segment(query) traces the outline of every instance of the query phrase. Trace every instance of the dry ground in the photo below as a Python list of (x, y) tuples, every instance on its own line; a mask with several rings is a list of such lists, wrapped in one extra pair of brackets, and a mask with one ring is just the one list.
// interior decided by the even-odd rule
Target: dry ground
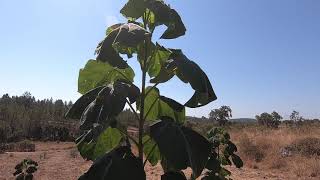
[[(261, 127), (254, 126), (241, 129), (232, 127), (229, 131), (233, 140), (238, 147), (240, 156), (244, 160), (246, 168), (263, 170), (263, 172), (273, 172), (279, 176), (281, 174), (286, 176), (286, 179), (320, 179), (320, 128), (318, 124), (317, 126), (289, 127), (281, 127), (278, 129), (268, 129)], [(282, 150), (286, 147), (295, 145), (300, 151), (292, 151), (289, 156), (283, 156)], [(311, 154), (313, 153), (318, 153), (318, 155)], [(317, 139), (316, 143), (313, 142)]]
[[(240, 156), (245, 160), (245, 167), (241, 169), (229, 168), (233, 174), (232, 178), (235, 180), (258, 180), (263, 179), (282, 180), (311, 179), (320, 179), (320, 161), (319, 157), (307, 157), (296, 155), (284, 158), (279, 153), (281, 147), (288, 145), (297, 139), (301, 139), (307, 137), (316, 137), (320, 138), (320, 129), (308, 130), (291, 130), (287, 129), (269, 130), (262, 130), (258, 128), (246, 129), (230, 129), (231, 135), (240, 150)], [(13, 175), (15, 164), (25, 158), (31, 158), (35, 160), (39, 163), (39, 169), (35, 174), (35, 180), (69, 180), (76, 179), (90, 167), (91, 162), (83, 160), (76, 150), (74, 143), (68, 142), (66, 143), (62, 142), (58, 143), (54, 142), (36, 142), (36, 152), (9, 152), (4, 154), (0, 154), (0, 180), (14, 179)], [(153, 167), (148, 165), (146, 168), (148, 180), (156, 180), (160, 179), (161, 171), (160, 165)], [(190, 170), (187, 170), (186, 174), (190, 174)]]

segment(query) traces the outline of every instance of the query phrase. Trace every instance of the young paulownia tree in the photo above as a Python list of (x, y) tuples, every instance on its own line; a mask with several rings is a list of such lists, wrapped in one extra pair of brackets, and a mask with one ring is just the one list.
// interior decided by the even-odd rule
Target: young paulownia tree
[[(191, 179), (199, 178), (213, 153), (213, 143), (206, 138), (191, 129), (184, 126), (185, 118), (185, 107), (196, 108), (207, 104), (217, 99), (207, 76), (196, 63), (187, 58), (180, 49), (173, 49), (164, 47), (157, 43), (152, 42), (153, 33), (156, 27), (164, 24), (167, 28), (160, 38), (165, 39), (174, 39), (184, 35), (186, 29), (178, 13), (162, 0), (129, 0), (121, 10), (122, 14), (129, 20), (125, 23), (119, 23), (107, 28), (105, 37), (98, 45), (96, 51), (97, 56), (95, 60), (89, 60), (84, 68), (80, 70), (78, 82), (78, 90), (83, 96), (78, 99), (66, 115), (67, 117), (80, 120), (80, 126), (81, 136), (76, 139), (76, 143), (81, 155), (86, 159), (94, 161), (89, 170), (78, 179), (83, 180), (142, 180), (146, 179), (144, 168), (148, 160), (152, 166), (160, 162), (165, 172), (160, 179), (187, 179), (181, 171), (189, 167), (192, 169)], [(189, 83), (194, 91), (193, 95), (186, 103), (182, 104), (161, 94), (156, 86), (169, 80), (175, 76), (185, 83)], [(117, 117), (127, 104), (135, 114), (133, 121), (138, 121), (138, 136), (129, 136), (126, 126), (117, 121)], [(128, 59), (132, 58), (135, 53), (142, 72), (140, 88), (135, 85), (133, 81), (135, 74), (122, 55), (126, 55)], [(135, 148), (139, 151), (135, 155), (131, 150)], [(212, 174), (211, 178), (217, 178), (220, 174)], [(148, 81), (151, 86), (147, 86)]]
[(33, 173), (35, 173), (37, 171), (38, 167), (38, 163), (34, 161), (31, 159), (25, 159), (19, 163), (15, 166), (15, 170), (16, 170), (13, 174), (16, 178), (16, 180), (33, 180)]

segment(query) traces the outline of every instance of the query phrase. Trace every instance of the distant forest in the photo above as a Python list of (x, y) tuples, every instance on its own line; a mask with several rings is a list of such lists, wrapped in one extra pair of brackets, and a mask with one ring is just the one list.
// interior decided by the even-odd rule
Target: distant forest
[[(42, 100), (36, 100), (29, 92), (25, 92), (22, 96), (9, 96), (9, 94), (4, 94), (0, 99), (0, 141), (17, 141), (23, 138), (31, 138), (40, 139), (47, 135), (49, 139), (49, 136), (54, 136), (55, 133), (60, 136), (64, 136), (65, 140), (69, 139), (69, 134), (67, 130), (63, 128), (60, 124), (66, 123), (70, 126), (73, 122), (69, 120), (69, 122), (65, 119), (64, 115), (68, 109), (72, 106), (72, 102), (65, 102), (61, 100), (46, 99)], [(55, 128), (61, 130), (56, 130), (56, 132), (49, 132), (49, 128), (53, 129)], [(64, 140), (63, 138), (60, 140)]]
[[(26, 92), (19, 96), (11, 96), (8, 94), (4, 94), (0, 99), (0, 142), (16, 142), (24, 139), (58, 141), (73, 141), (76, 136), (77, 138), (78, 121), (70, 119), (66, 119), (64, 115), (73, 104), (70, 100), (69, 102), (58, 99), (58, 100), (49, 99), (37, 100), (30, 92)], [(134, 114), (129, 109), (125, 109), (118, 117), (118, 121), (126, 125), (133, 126), (137, 126)], [(197, 121), (201, 119), (204, 120), (207, 118), (202, 118), (188, 117), (188, 119)]]
[[(27, 91), (20, 96), (11, 96), (8, 94), (4, 94), (0, 99), (0, 142), (13, 142), (23, 140), (23, 139), (65, 141), (74, 140), (78, 132), (76, 130), (79, 122), (70, 119), (66, 119), (64, 115), (73, 104), (71, 101), (67, 102), (59, 99), (58, 100), (48, 99), (38, 100)], [(126, 109), (118, 118), (124, 123), (134, 126), (136, 123), (129, 120), (133, 118), (133, 113)]]

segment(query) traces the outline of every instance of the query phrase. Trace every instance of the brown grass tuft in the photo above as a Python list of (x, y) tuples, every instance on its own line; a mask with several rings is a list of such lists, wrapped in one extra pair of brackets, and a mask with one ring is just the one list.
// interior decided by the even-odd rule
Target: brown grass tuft
[[(282, 126), (278, 129), (269, 129), (256, 126), (249, 126), (240, 129), (232, 128), (229, 130), (232, 138), (238, 147), (241, 159), (242, 157), (246, 167), (252, 168), (257, 167), (260, 169), (273, 171), (277, 174), (285, 171), (297, 177), (301, 177), (302, 179), (309, 178), (320, 178), (320, 126), (304, 126), (295, 128)], [(284, 149), (290, 153), (284, 155), (283, 152)]]
[(291, 153), (299, 154), (303, 156), (320, 156), (320, 138), (308, 137), (305, 138), (296, 140), (288, 146), (284, 148), (287, 149), (287, 150), (293, 152)]

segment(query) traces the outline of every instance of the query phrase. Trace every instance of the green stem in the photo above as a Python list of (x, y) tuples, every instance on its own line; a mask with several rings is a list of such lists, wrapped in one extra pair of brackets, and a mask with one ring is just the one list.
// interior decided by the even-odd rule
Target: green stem
[(143, 162), (143, 136), (144, 128), (143, 130), (144, 122), (144, 112), (145, 90), (145, 85), (146, 73), (143, 69), (142, 80), (142, 85), (141, 102), (140, 116), (139, 121), (139, 147), (138, 145), (139, 153), (139, 158), (141, 161), (142, 164)]

